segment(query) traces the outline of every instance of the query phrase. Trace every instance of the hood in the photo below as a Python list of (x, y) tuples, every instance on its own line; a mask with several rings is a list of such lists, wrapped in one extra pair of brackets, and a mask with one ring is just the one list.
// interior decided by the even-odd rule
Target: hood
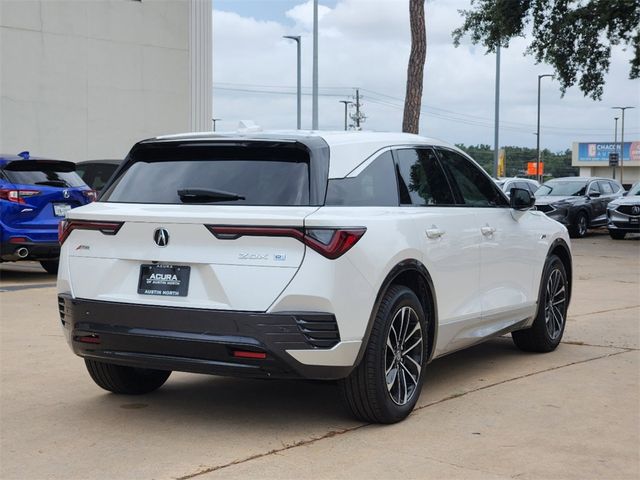
[(536, 205), (547, 205), (561, 203), (572, 203), (576, 201), (581, 198), (578, 196), (553, 196), (549, 195), (545, 196), (536, 197)]
[(636, 195), (632, 196), (623, 196), (611, 201), (609, 204), (612, 207), (622, 205), (640, 205), (640, 196)]

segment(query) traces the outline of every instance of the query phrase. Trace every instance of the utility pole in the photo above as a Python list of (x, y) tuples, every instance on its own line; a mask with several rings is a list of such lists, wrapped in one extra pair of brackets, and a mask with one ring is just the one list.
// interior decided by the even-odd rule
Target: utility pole
[(313, 69), (312, 92), (312, 130), (319, 130), (318, 94), (318, 0), (314, 0), (313, 5)]
[(360, 130), (361, 124), (366, 120), (366, 116), (361, 112), (361, 107), (362, 107), (360, 94), (359, 93), (359, 89), (356, 89), (355, 101), (354, 106), (355, 104), (355, 113), (351, 117), (354, 122), (356, 130)]
[(354, 103), (348, 100), (340, 100), (339, 103), (343, 103), (344, 105), (344, 130), (347, 131), (348, 129), (348, 106), (353, 104)]
[(297, 45), (297, 129), (300, 130), (301, 128), (301, 111), (302, 97), (301, 74), (301, 36), (284, 36), (283, 38), (291, 39), (295, 41)]
[[(614, 148), (616, 152), (618, 152), (617, 137), (617, 129), (618, 121), (619, 117), (614, 117), (615, 122), (614, 139)], [(616, 168), (614, 164), (613, 169), (613, 178), (615, 181), (616, 175)]]
[(498, 178), (499, 149), (499, 114), (500, 92), (500, 44), (497, 45), (496, 52), (496, 69), (495, 92), (495, 104), (494, 147), (494, 177)]
[(541, 84), (541, 79), (545, 77), (551, 77), (554, 75), (548, 74), (544, 74), (542, 75), (538, 75), (538, 84), (537, 107), (537, 145), (536, 149), (537, 153), (536, 175), (538, 182), (542, 183), (542, 176), (540, 173), (540, 122)]
[(617, 109), (621, 110), (622, 114), (621, 125), (621, 141), (620, 164), (620, 183), (623, 184), (623, 176), (624, 154), (624, 131), (625, 109), (632, 109), (636, 107), (630, 106), (626, 106), (624, 107), (612, 107), (613, 109)]
[(223, 119), (219, 118), (212, 118), (213, 128), (213, 132), (216, 132), (216, 123), (217, 121), (221, 121)]

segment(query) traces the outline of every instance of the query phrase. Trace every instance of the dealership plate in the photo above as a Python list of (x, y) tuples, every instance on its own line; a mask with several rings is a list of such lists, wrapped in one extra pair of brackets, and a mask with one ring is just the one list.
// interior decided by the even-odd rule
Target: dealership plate
[(55, 203), (53, 204), (54, 214), (55, 216), (64, 217), (66, 213), (67, 212), (71, 209), (71, 205), (63, 203)]
[(140, 272), (138, 288), (138, 293), (145, 295), (174, 296), (187, 297), (190, 273), (190, 266), (182, 266), (155, 264), (143, 264), (140, 268)]
[(630, 218), (629, 221), (632, 224), (639, 224), (640, 222), (640, 218)]

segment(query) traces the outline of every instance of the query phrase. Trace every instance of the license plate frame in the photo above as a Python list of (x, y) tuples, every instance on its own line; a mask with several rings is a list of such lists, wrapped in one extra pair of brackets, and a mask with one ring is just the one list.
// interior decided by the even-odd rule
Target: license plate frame
[(636, 217), (638, 218), (630, 218), (628, 223), (636, 225), (640, 224), (640, 217)]
[(67, 212), (72, 208), (70, 204), (64, 203), (53, 203), (53, 211), (55, 216), (58, 217), (64, 217)]
[(154, 264), (140, 264), (138, 288), (138, 294), (147, 295), (169, 297), (186, 297), (188, 293), (191, 266), (181, 265)]

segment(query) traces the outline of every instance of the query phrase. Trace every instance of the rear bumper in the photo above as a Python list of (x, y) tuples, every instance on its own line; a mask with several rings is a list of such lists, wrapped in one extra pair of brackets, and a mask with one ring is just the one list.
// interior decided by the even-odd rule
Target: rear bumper
[[(81, 357), (128, 366), (231, 376), (284, 378), (337, 379), (346, 377), (353, 367), (302, 364), (286, 351), (303, 351), (328, 353), (341, 345), (337, 324), (333, 314), (312, 312), (260, 313), (154, 306), (75, 299), (67, 294), (60, 294), (59, 299), (60, 318), (67, 340), (74, 352)], [(265, 358), (239, 358), (233, 354), (238, 351), (265, 354)]]

